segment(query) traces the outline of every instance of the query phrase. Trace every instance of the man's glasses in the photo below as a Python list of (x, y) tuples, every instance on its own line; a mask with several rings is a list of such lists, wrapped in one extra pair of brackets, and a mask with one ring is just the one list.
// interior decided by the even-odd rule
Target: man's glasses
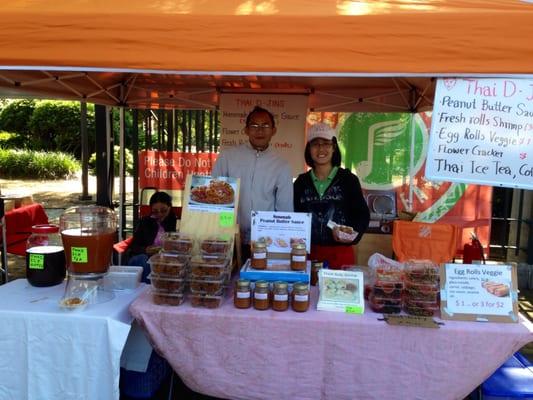
[(310, 147), (319, 149), (318, 148), (322, 147), (327, 149), (331, 149), (333, 146), (333, 142), (329, 142), (313, 141), (312, 143), (311, 141)]
[(249, 124), (248, 127), (250, 130), (255, 131), (263, 130), (264, 131), (268, 131), (272, 129), (273, 127), (269, 124), (261, 124), (263, 125), (257, 124)]

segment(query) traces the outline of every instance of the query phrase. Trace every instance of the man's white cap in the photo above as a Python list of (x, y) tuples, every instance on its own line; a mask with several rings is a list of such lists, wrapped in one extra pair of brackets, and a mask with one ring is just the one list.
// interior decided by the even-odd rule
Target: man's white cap
[(321, 139), (332, 140), (336, 135), (336, 131), (327, 124), (323, 123), (316, 123), (310, 127), (308, 133), (307, 142), (311, 142), (313, 140), (317, 138), (323, 138)]

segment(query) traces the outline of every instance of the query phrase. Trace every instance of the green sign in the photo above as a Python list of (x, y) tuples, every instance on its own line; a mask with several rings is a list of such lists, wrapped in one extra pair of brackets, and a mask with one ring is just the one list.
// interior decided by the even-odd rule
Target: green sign
[(346, 306), (345, 308), (345, 312), (351, 314), (363, 314), (363, 310), (362, 307), (358, 306), (353, 306)]
[(32, 269), (40, 269), (40, 270), (44, 269), (44, 255), (42, 254), (30, 254), (29, 257), (29, 268)]
[(230, 227), (234, 225), (234, 215), (233, 211), (229, 212), (221, 212), (219, 215), (219, 223), (220, 227)]
[(88, 255), (87, 248), (85, 247), (72, 247), (71, 250), (71, 262), (76, 263), (87, 263), (88, 261)]

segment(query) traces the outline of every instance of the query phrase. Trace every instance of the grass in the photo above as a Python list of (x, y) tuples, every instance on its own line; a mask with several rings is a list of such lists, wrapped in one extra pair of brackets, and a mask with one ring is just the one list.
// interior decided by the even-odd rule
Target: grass
[(27, 150), (0, 149), (0, 177), (7, 179), (67, 179), (73, 176), (80, 168), (79, 162), (71, 155), (59, 152), (50, 152)]

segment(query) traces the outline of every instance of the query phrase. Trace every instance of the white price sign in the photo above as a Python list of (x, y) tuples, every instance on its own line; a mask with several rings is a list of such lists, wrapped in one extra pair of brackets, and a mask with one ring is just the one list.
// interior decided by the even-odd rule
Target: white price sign
[(445, 264), (443, 268), (444, 277), (441, 287), (441, 305), (442, 317), (452, 319), (463, 319), (463, 317), (480, 321), (487, 321), (495, 317), (506, 319), (517, 323), (517, 309), (516, 268), (510, 265), (453, 264)]

